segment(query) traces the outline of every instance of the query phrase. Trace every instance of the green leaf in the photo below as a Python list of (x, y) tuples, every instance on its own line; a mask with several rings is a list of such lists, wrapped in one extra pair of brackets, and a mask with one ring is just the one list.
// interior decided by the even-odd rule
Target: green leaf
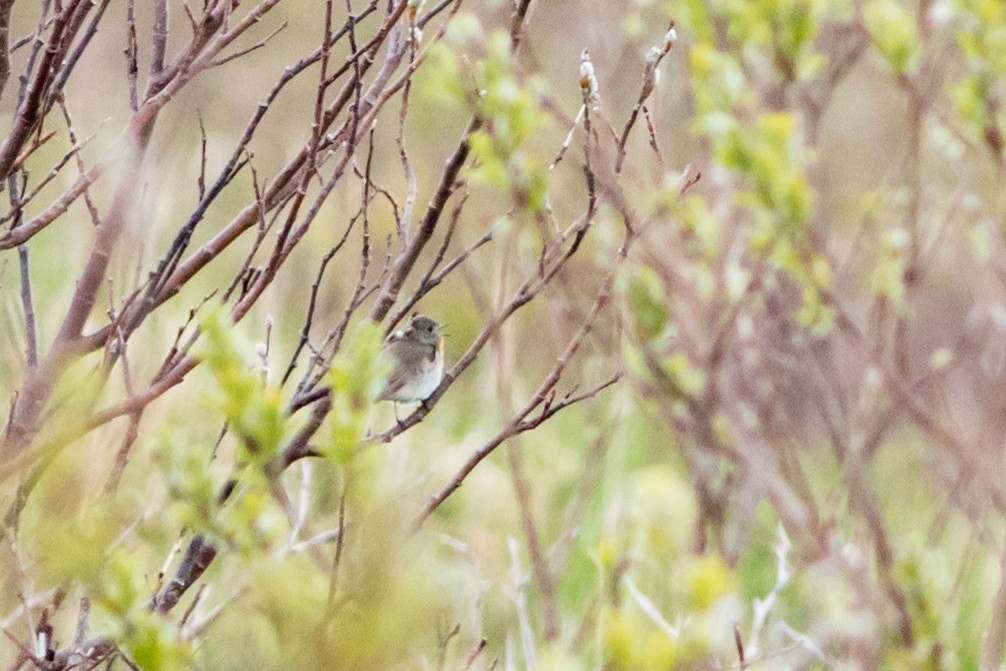
[(893, 72), (897, 74), (909, 74), (915, 71), (919, 64), (922, 49), (917, 30), (915, 16), (894, 0), (875, 0), (863, 9), (863, 17), (874, 44), (885, 59)]
[(380, 325), (368, 320), (358, 325), (348, 336), (343, 347), (333, 360), (328, 378), (332, 391), (332, 407), (329, 416), (330, 433), (328, 442), (321, 447), (322, 454), (340, 464), (350, 459), (366, 430), (366, 421), (371, 407), (383, 389), (391, 364), (381, 356), (382, 334)]
[(636, 336), (642, 343), (648, 343), (665, 335), (665, 331), (668, 325), (668, 314), (667, 299), (664, 294), (663, 285), (655, 270), (649, 267), (640, 267), (632, 276), (628, 290), (629, 308), (633, 317), (636, 328)]
[(267, 384), (251, 345), (232, 324), (222, 308), (208, 312), (200, 323), (204, 337), (196, 354), (205, 361), (218, 386), (220, 405), (227, 419), (229, 429), (240, 439), (243, 448), (242, 461), (264, 465), (276, 455), (286, 432), (286, 415), (279, 388)]

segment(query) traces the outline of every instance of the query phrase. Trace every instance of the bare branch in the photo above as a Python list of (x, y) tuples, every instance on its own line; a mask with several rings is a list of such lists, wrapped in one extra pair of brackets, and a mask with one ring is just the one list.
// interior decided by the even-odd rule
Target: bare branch
[(1, 98), (10, 74), (10, 48), (9, 44), (10, 36), (10, 23), (11, 11), (14, 4), (14, 0), (2, 0), (0, 3), (0, 98)]
[(474, 452), (451, 480), (427, 502), (413, 523), (414, 530), (418, 530), (433, 512), (452, 494), (462, 485), (468, 474), (484, 459), (501, 444), (513, 436), (538, 427), (561, 410), (579, 402), (595, 396), (606, 388), (616, 383), (621, 378), (619, 374), (584, 393), (564, 400), (547, 408), (539, 415), (529, 420), (522, 419), (545, 400), (537, 395), (517, 415), (514, 420), (491, 440)]
[(163, 614), (169, 612), (178, 602), (184, 594), (202, 575), (218, 553), (216, 547), (200, 535), (195, 535), (189, 543), (186, 553), (173, 578), (163, 590), (151, 600), (149, 606), (153, 611)]
[(417, 260), (422, 249), (431, 238), (448, 199), (453, 192), (456, 178), (468, 156), (470, 135), (477, 131), (481, 124), (478, 119), (473, 118), (469, 122), (454, 153), (447, 163), (436, 192), (431, 201), (423, 220), (420, 224), (413, 239), (395, 261), (394, 267), (370, 313), (371, 321), (381, 322), (392, 307), (405, 280)]

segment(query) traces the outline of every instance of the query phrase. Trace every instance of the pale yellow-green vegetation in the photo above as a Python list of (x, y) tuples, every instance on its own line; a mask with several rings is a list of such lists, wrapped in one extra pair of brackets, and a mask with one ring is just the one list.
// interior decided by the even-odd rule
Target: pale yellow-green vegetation
[[(1006, 647), (1003, 450), (1006, 411), (1005, 164), (1006, 8), (997, 0), (680, 0), (350, 3), (360, 22), (332, 43), (322, 86), (322, 30), (347, 25), (346, 4), (317, 2), (242, 3), (222, 22), (209, 21), (228, 3), (168, 3), (166, 63), (148, 86), (159, 2), (136, 4), (138, 109), (130, 109), (128, 6), (112, 1), (77, 65), (31, 132), (18, 132), (18, 77), (31, 60), (32, 39), (13, 50), (0, 110), (8, 136), (0, 151), (0, 300), (0, 397), (9, 408), (0, 437), (0, 664), (13, 669), (506, 669), (644, 671), (707, 669), (1000, 669)], [(390, 368), (381, 343), (416, 310), (446, 324), (447, 380), (424, 405), (376, 403)], [(45, 6), (38, 51), (69, 59), (53, 32), (67, 6), (90, 22), (98, 5), (65, 1)], [(217, 41), (194, 39), (187, 11), (212, 39), (258, 8), (269, 10), (221, 53), (199, 60)], [(60, 215), (17, 244), (14, 240), (93, 168), (102, 172)], [(0, 2), (13, 40), (38, 28), (39, 6)], [(257, 108), (266, 110), (246, 147), (234, 148)], [(234, 172), (216, 196), (206, 196), (231, 158)], [(273, 100), (266, 97), (285, 69), (295, 75)], [(221, 61), (287, 24), (262, 45), (231, 61)], [(162, 76), (174, 87), (151, 117)], [(110, 249), (97, 241), (116, 226)], [(352, 51), (377, 39), (366, 58)]]

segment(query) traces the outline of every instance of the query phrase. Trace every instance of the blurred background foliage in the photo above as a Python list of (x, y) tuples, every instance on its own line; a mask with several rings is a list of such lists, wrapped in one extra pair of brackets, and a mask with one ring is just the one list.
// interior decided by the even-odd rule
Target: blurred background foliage
[[(580, 253), (537, 300), (510, 320), (425, 420), (387, 445), (359, 445), (395, 422), (391, 406), (371, 402), (380, 386), (379, 327), (351, 327), (329, 374), (333, 408), (312, 445), (320, 455), (277, 472), (276, 454), (307, 421), (285, 410), (293, 389), (278, 382), (300, 335), (318, 262), (359, 208), (359, 181), (340, 183), (290, 263), (238, 327), (209, 307), (199, 310), (201, 366), (147, 410), (120, 486), (110, 495), (105, 484), (126, 426), (112, 422), (57, 448), (0, 553), (0, 663), (15, 664), (44, 614), (64, 644), (74, 637), (81, 597), (90, 599), (90, 632), (111, 637), (139, 669), (266, 669), (1000, 669), (1006, 637), (1003, 454), (1006, 419), (1006, 204), (1002, 98), (1006, 84), (1006, 7), (998, 0), (569, 0), (533, 3), (519, 51), (509, 49), (510, 3), (465, 1), (415, 75), (403, 124), (420, 205), (428, 200), (470, 115), (484, 120), (471, 142), (466, 205), (451, 249), (462, 249), (493, 229), (493, 241), (422, 300), (419, 309), (448, 325), (447, 364), (459, 358), (493, 311), (537, 265), (545, 229), (581, 216), (585, 202), (580, 53), (587, 48), (598, 81), (592, 106), (598, 178), (623, 194), (602, 204)], [(194, 80), (163, 113), (145, 167), (141, 211), (118, 246), (105, 302), (157, 258), (197, 199), (202, 119), (208, 165), (223, 163), (246, 119), (281, 72), (318, 38), (320, 1), (281, 4), (268, 21), (289, 23), (269, 44)], [(572, 362), (560, 392), (591, 387), (618, 370), (620, 382), (494, 451), (417, 531), (414, 522), (423, 506), (532, 394), (580, 323), (623, 238), (622, 211), (632, 211), (637, 237), (615, 277), (615, 294)], [(82, 154), (97, 157), (129, 116), (117, 17), (104, 28), (65, 95), (76, 126), (96, 135)], [(42, 342), (57, 330), (87, 251), (85, 225), (62, 225), (32, 238), (34, 292)], [(247, 252), (236, 248), (194, 279), (130, 341), (132, 376), (150, 379), (188, 314)], [(275, 171), (307, 137), (313, 101), (310, 86), (278, 97), (251, 146), (259, 172)], [(0, 397), (13, 398), (24, 376), (24, 323), (12, 255), (0, 256)], [(170, 618), (149, 612), (148, 600), (174, 573), (181, 535), (205, 534), (221, 552)], [(93, 386), (94, 361), (83, 360), (59, 383), (60, 422), (125, 394), (122, 381)], [(381, 113), (374, 137), (373, 179), (397, 195), (409, 189), (396, 142), (398, 104)], [(349, 257), (321, 285), (315, 324), (337, 323), (356, 282), (359, 260)], [(254, 184), (247, 170), (214, 205), (193, 244), (202, 244), (245, 203)], [(393, 207), (377, 198), (370, 213), (375, 259), (392, 254)], [(654, 86), (616, 172), (617, 139), (649, 76)], [(654, 75), (645, 66), (673, 18), (677, 39)], [(18, 4), (12, 22), (27, 32), (38, 18), (30, 4)], [(27, 474), (4, 471), (4, 507)], [(60, 158), (66, 146), (40, 150), (38, 170)], [(137, 6), (139, 27), (149, 26), (148, 8)]]

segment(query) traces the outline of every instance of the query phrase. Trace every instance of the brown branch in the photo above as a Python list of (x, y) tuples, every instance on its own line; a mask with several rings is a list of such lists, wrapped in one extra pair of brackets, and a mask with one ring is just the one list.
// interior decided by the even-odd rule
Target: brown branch
[(87, 192), (88, 187), (96, 181), (103, 173), (106, 167), (102, 164), (98, 164), (79, 177), (73, 185), (43, 211), (16, 229), (0, 236), (0, 251), (16, 247), (26, 242), (37, 233), (56, 220), (65, 213), (76, 199)]
[(330, 575), (327, 602), (327, 608), (330, 613), (335, 603), (335, 599), (338, 583), (338, 578), (345, 542), (346, 527), (345, 516), (345, 512), (346, 490), (348, 486), (348, 481), (344, 486), (339, 500), (338, 523), (336, 542), (336, 550), (334, 554)]
[(625, 147), (630, 133), (645, 102), (652, 93), (656, 85), (659, 65), (663, 58), (672, 48), (676, 37), (673, 20), (671, 21), (660, 47), (655, 46), (647, 53), (643, 74), (643, 82), (641, 90), (620, 137), (617, 144), (617, 155), (615, 165), (615, 174), (620, 174), (626, 152)]
[(299, 356), (303, 349), (308, 343), (317, 305), (317, 300), (326, 268), (332, 259), (343, 246), (354, 227), (357, 217), (352, 217), (342, 237), (322, 258), (315, 280), (312, 285), (307, 311), (301, 331), (300, 338), (280, 383), (285, 384), (296, 367)]
[(556, 641), (559, 636), (559, 626), (556, 603), (555, 580), (543, 552), (539, 533), (532, 513), (530, 486), (523, 470), (521, 456), (523, 448), (516, 435), (507, 450), (507, 461), (520, 513), (521, 523), (524, 532), (533, 571), (541, 593), (545, 627), (543, 637), (545, 641)]
[(55, 652), (52, 660), (47, 662), (44, 668), (48, 671), (59, 671), (65, 669), (74, 669), (78, 668), (93, 669), (104, 660), (113, 655), (121, 654), (115, 641), (108, 637), (100, 636), (77, 643)]
[(168, 22), (168, 15), (167, 0), (153, 0), (154, 20), (151, 29), (151, 41), (152, 47), (149, 72), (150, 80), (154, 81), (160, 74), (164, 67), (169, 27)]
[(270, 472), (275, 473), (281, 472), (292, 463), (307, 456), (313, 456), (314, 452), (309, 445), (309, 441), (320, 428), (332, 406), (330, 396), (326, 396), (312, 406), (310, 418), (286, 447), (281, 455), (277, 457), (275, 463), (270, 466)]
[(186, 375), (196, 368), (199, 361), (180, 352), (175, 358), (169, 362), (166, 368), (159, 372), (148, 388), (123, 401), (96, 412), (79, 424), (68, 428), (44, 443), (40, 444), (32, 451), (35, 455), (29, 454), (11, 460), (0, 468), (0, 481), (24, 466), (24, 462), (31, 462), (35, 456), (47, 454), (52, 450), (75, 440), (89, 432), (119, 417), (133, 414), (141, 410), (183, 381)]
[(471, 135), (481, 127), (481, 121), (474, 116), (469, 122), (453, 155), (448, 161), (435, 194), (431, 201), (423, 220), (420, 224), (413, 239), (397, 258), (391, 273), (385, 282), (381, 292), (370, 313), (370, 319), (375, 322), (381, 322), (391, 309), (405, 280), (418, 259), (420, 253), (433, 234), (448, 199), (453, 192), (457, 176), (469, 153), (469, 142)]
[(133, 128), (136, 134), (128, 140), (127, 156), (123, 162), (123, 174), (127, 176), (117, 190), (108, 214), (95, 230), (95, 238), (91, 253), (77, 283), (70, 307), (56, 336), (57, 345), (68, 342), (79, 337), (97, 299), (98, 292), (104, 280), (110, 256), (121, 231), (130, 217), (136, 191), (134, 179), (140, 167), (153, 119), (149, 119), (149, 124)]
[(1006, 496), (999, 485), (990, 478), (986, 468), (977, 467), (969, 458), (965, 445), (932, 416), (934, 415), (913, 395), (912, 385), (902, 379), (893, 371), (887, 369), (884, 376), (885, 387), (894, 397), (900, 407), (916, 425), (932, 439), (947, 449), (949, 453), (970, 477), (978, 480), (984, 487), (985, 492), (998, 511), (1006, 513)]
[[(177, 258), (167, 271), (159, 269), (158, 276), (164, 278), (157, 288), (156, 293), (145, 298), (143, 309), (133, 321), (132, 328), (152, 309), (176, 294), (191, 277), (217, 256), (257, 221), (258, 204), (248, 205), (213, 238), (182, 263), (178, 261), (195, 225), (202, 217), (205, 207), (203, 203), (180, 234), (172, 250)], [(267, 209), (285, 199), (285, 195), (309, 159), (308, 147), (304, 147), (271, 181), (263, 196)], [(406, 4), (403, 0), (387, 18), (373, 39), (347, 60), (349, 64), (355, 59), (361, 59), (361, 77), (374, 61), (368, 56), (388, 33), (391, 26), (404, 10)], [(355, 83), (351, 81), (340, 92), (333, 103), (328, 107), (318, 128), (319, 132), (329, 128), (351, 98), (355, 89)], [(270, 93), (266, 103), (270, 102), (286, 83), (310, 64), (321, 60), (321, 47), (316, 52), (299, 63), (293, 70), (287, 69), (280, 80)], [(269, 104), (260, 105), (241, 142), (246, 144)], [(207, 196), (215, 197), (226, 183), (217, 183)], [(364, 111), (373, 111), (367, 102), (368, 96), (364, 96), (361, 106)], [(98, 341), (103, 341), (108, 333), (100, 332), (94, 335)], [(332, 143), (340, 133), (334, 133), (331, 138)], [(349, 29), (337, 33), (336, 37)]]
[(479, 656), (485, 649), (487, 646), (487, 641), (483, 637), (476, 646), (472, 649), (468, 655), (463, 669), (466, 671), (471, 668), (474, 663)]
[(125, 437), (116, 455), (114, 467), (106, 483), (105, 488), (105, 493), (112, 493), (116, 491), (129, 460), (129, 454), (138, 436), (139, 423), (141, 415), (141, 411), (137, 410), (130, 415), (129, 424), (127, 428)]
[(463, 251), (439, 271), (434, 274), (445, 254), (451, 240), (462, 210), (467, 200), (467, 193), (459, 201), (452, 212), (451, 219), (447, 232), (434, 260), (415, 291), (392, 316), (387, 319), (384, 330), (386, 336), (391, 333), (399, 322), (410, 313), (417, 303), (434, 288), (440, 284), (449, 274), (469, 257), (471, 253), (492, 240), (493, 234), (492, 229)]
[[(20, 216), (21, 210), (37, 196), (59, 173), (66, 164), (73, 158), (77, 158), (79, 163), (80, 152), (88, 142), (94, 138), (93, 134), (78, 145), (75, 141), (71, 148), (28, 193), (12, 201), (12, 208), (9, 213), (0, 218), (0, 223), (12, 219), (15, 215)], [(17, 165), (23, 165), (23, 161), (19, 160)]]
[(516, 4), (514, 12), (510, 20), (510, 30), (511, 54), (517, 53), (524, 30), (524, 25), (527, 19), (527, 15), (531, 4), (531, 0), (519, 0), (519, 4)]
[[(29, 375), (22, 390), (22, 400), (11, 420), (11, 429), (2, 446), (3, 453), (8, 458), (16, 454), (33, 439), (37, 420), (65, 366), (77, 356), (70, 344), (79, 338), (85, 323), (92, 311), (102, 284), (113, 248), (131, 212), (136, 192), (134, 181), (140, 168), (160, 107), (145, 104), (132, 115), (124, 139), (126, 155), (122, 163), (124, 178), (117, 189), (108, 214), (96, 229), (93, 246), (76, 286), (71, 303), (49, 353), (41, 364)], [(25, 104), (39, 104), (42, 92), (29, 88), (25, 96)], [(5, 151), (9, 145), (6, 141), (0, 148), (0, 173), (4, 173)], [(33, 122), (31, 116), (19, 114), (15, 127)], [(57, 18), (49, 44), (61, 33), (61, 21)], [(255, 14), (269, 3), (263, 3), (249, 14)], [(76, 8), (75, 4), (63, 11), (62, 17)], [(43, 58), (43, 65), (52, 54), (47, 50)], [(198, 38), (194, 38), (192, 49), (196, 48)], [(153, 76), (150, 87), (157, 87)]]
[(899, 633), (901, 644), (909, 648), (913, 645), (914, 635), (911, 616), (906, 595), (896, 581), (894, 575), (895, 563), (894, 550), (875, 498), (874, 494), (863, 479), (862, 468), (857, 460), (849, 465), (848, 478), (853, 501), (860, 507), (866, 519), (867, 525), (874, 540), (878, 577), (897, 612)]
[[(196, 209), (179, 232), (166, 255), (159, 265), (150, 283), (144, 300), (131, 320), (129, 330), (135, 329), (150, 310), (174, 294), (179, 286), (215, 255), (205, 259), (184, 278), (174, 273), (196, 227), (216, 198), (237, 174), (243, 164), (239, 162), (259, 125), (273, 102), (289, 83), (310, 66), (322, 60), (323, 49), (320, 45), (314, 52), (286, 69), (257, 108), (219, 176), (208, 192), (202, 196)], [(284, 200), (283, 189), (307, 160), (306, 148), (278, 174), (264, 197), (270, 209)], [(242, 232), (254, 224), (261, 208), (258, 198), (255, 204), (244, 210), (236, 221), (229, 226), (228, 236), (219, 249), (223, 249)], [(331, 39), (332, 44), (349, 32), (354, 24), (372, 12), (377, 4), (373, 2), (361, 14), (348, 18), (346, 24)], [(338, 102), (327, 110), (325, 119), (317, 128), (322, 129), (329, 127), (345, 100), (343, 95)], [(350, 59), (361, 58), (364, 53), (355, 53)], [(106, 336), (100, 332), (96, 336), (99, 340)]]
[(654, 153), (662, 173), (666, 171), (665, 163), (661, 149), (657, 140), (655, 128), (647, 106), (643, 104), (642, 109), (647, 128), (650, 145)]
[[(146, 390), (127, 400), (94, 414), (82, 427), (85, 432), (124, 414), (130, 414), (137, 409), (145, 406), (182, 380), (186, 374), (196, 366), (197, 362), (191, 359), (179, 359), (165, 375), (161, 377)], [(284, 259), (288, 256), (293, 247), (306, 231), (307, 226), (317, 213), (320, 207), (340, 176), (349, 156), (344, 154), (342, 162), (335, 175), (325, 184), (314, 205), (298, 229), (292, 233), (283, 254)], [(235, 322), (240, 320), (268, 284), (270, 277), (265, 280), (256, 281), (252, 289), (242, 299), (231, 314)], [(80, 343), (85, 347), (89, 347), (98, 342), (105, 342), (107, 329), (103, 329), (95, 338)], [(170, 286), (179, 273), (185, 272), (183, 264), (167, 282), (166, 286)], [(374, 104), (369, 111), (371, 115), (376, 114), (379, 108)], [(78, 435), (79, 429), (74, 429), (66, 435)], [(177, 291), (177, 288), (171, 287), (168, 291)], [(68, 352), (58, 352), (65, 356)], [(141, 113), (140, 118), (145, 118)]]
[(266, 46), (270, 40), (288, 27), (288, 22), (284, 21), (278, 28), (261, 40), (253, 45), (228, 56), (212, 61), (209, 67), (217, 67), (242, 57), (250, 53)]
[(14, 0), (0, 0), (0, 98), (1, 98), (10, 74), (10, 18)]
[[(29, 661), (37, 668), (42, 669), (43, 667), (41, 662), (28, 647), (10, 632), (7, 628), (0, 625), (0, 632), (18, 648), (21, 654), (22, 659)], [(20, 663), (15, 666), (16, 669), (20, 664)]]
[(735, 647), (738, 653), (739, 663), (741, 671), (747, 668), (747, 664), (745, 658), (744, 646), (738, 621), (734, 621), (733, 626), (733, 631)]
[[(98, 26), (111, 0), (101, 0), (87, 29), (73, 50), (63, 61), (58, 74), (55, 76), (54, 83), (51, 87), (45, 106), (44, 112), (48, 113), (56, 102), (62, 97), (65, 85), (83, 54), (98, 31)], [(76, 26), (72, 32), (78, 32), (80, 25), (93, 6), (91, 2), (86, 2), (81, 5)]]
[[(559, 625), (557, 613), (554, 576), (543, 553), (540, 535), (534, 517), (530, 484), (524, 472), (522, 460), (523, 446), (517, 436), (506, 448), (507, 464), (533, 573), (540, 591), (545, 625), (544, 636), (545, 641), (555, 641), (559, 635)], [(496, 360), (497, 395), (501, 413), (505, 415), (514, 415), (511, 365), (506, 360), (506, 341), (501, 330), (497, 330), (493, 338)], [(505, 283), (505, 278), (501, 278), (501, 283)], [(477, 302), (488, 303), (484, 300)]]
[[(161, 301), (172, 294), (169, 285), (169, 277), (174, 273), (197, 226), (202, 220), (209, 207), (224, 189), (237, 175), (244, 163), (240, 160), (246, 155), (246, 149), (262, 120), (273, 102), (289, 83), (310, 66), (321, 59), (321, 47), (314, 52), (286, 69), (257, 108), (245, 128), (229, 158), (212, 186), (201, 198), (196, 208), (179, 231), (165, 256), (160, 262), (152, 277), (142, 303), (130, 321), (130, 330), (135, 329), (146, 315), (156, 304), (159, 296), (164, 296)], [(259, 219), (262, 207), (261, 201), (268, 199), (272, 204), (279, 200), (276, 189), (272, 189), (242, 212), (246, 217), (247, 224), (242, 231)], [(281, 172), (279, 179), (285, 174), (287, 180), (292, 171), (288, 169)]]
[[(546, 286), (577, 250), (592, 221), (588, 216), (584, 216), (558, 237), (557, 241), (550, 249), (547, 261), (551, 264), (548, 269), (533, 273), (514, 294), (508, 303), (489, 320), (466, 352), (444, 376), (440, 386), (413, 413), (390, 429), (369, 439), (369, 443), (386, 443), (421, 421), (460, 375), (472, 364), (488, 341), (498, 328), (517, 311), (532, 301)], [(574, 240), (563, 249), (563, 243), (567, 242), (571, 235)]]
[(212, 562), (217, 553), (217, 548), (201, 535), (196, 535), (191, 540), (184, 556), (173, 578), (161, 592), (153, 597), (148, 605), (151, 610), (160, 614), (165, 614), (173, 608), (185, 593), (202, 575)]
[(138, 63), (138, 48), (135, 18), (135, 0), (128, 0), (126, 7), (127, 39), (127, 46), (124, 52), (126, 59), (130, 109), (134, 112), (138, 111), (139, 103), (137, 81), (139, 68)]
[[(455, 491), (459, 488), (469, 473), (487, 456), (507, 439), (538, 426), (562, 409), (582, 400), (592, 397), (618, 380), (622, 373), (617, 374), (607, 381), (585, 393), (571, 398), (567, 397), (554, 404), (554, 389), (569, 361), (579, 348), (583, 340), (590, 331), (599, 313), (609, 301), (614, 282), (615, 271), (627, 255), (629, 247), (635, 237), (627, 227), (626, 237), (619, 251), (614, 268), (600, 286), (588, 316), (557, 359), (549, 375), (545, 378), (532, 398), (495, 437), (472, 455), (448, 484), (432, 497), (414, 521), (414, 529), (418, 529), (429, 516)], [(538, 407), (542, 409), (536, 418), (528, 419), (529, 415)], [(434, 396), (444, 388), (443, 383)]]
[(462, 485), (465, 479), (478, 464), (507, 439), (529, 430), (536, 428), (560, 411), (579, 402), (595, 396), (601, 391), (617, 382), (621, 376), (620, 372), (601, 384), (582, 394), (546, 406), (543, 412), (530, 420), (518, 419), (546, 401), (545, 397), (539, 398), (537, 394), (508, 426), (475, 452), (448, 483), (430, 499), (413, 522), (413, 529), (418, 530), (433, 512), (455, 491)]
[(66, 47), (62, 46), (64, 41), (64, 33), (72, 16), (81, 0), (73, 0), (55, 17), (39, 63), (35, 66), (34, 75), (27, 84), (23, 98), (20, 102), (11, 130), (0, 146), (0, 178), (5, 178), (11, 174), (17, 157), (25, 143), (41, 121), (43, 107), (42, 102), (55, 73), (55, 69), (66, 53)]

